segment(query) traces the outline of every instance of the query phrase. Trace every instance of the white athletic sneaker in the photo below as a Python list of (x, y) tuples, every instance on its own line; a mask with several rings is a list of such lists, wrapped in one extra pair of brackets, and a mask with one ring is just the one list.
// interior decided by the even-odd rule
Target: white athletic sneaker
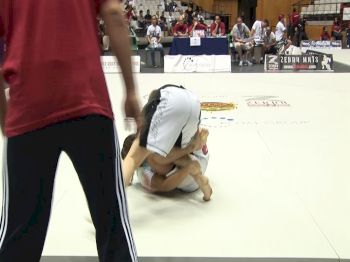
[(252, 66), (253, 65), (252, 62), (251, 62), (247, 60), (246, 62), (248, 66)]
[(242, 67), (243, 66), (243, 62), (242, 59), (239, 63), (239, 66)]

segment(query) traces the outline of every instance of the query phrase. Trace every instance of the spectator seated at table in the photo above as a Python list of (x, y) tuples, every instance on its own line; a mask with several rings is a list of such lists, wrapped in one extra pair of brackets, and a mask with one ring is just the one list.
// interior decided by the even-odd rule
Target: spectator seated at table
[(153, 67), (157, 67), (155, 61), (155, 51), (160, 51), (161, 59), (163, 62), (164, 54), (163, 47), (161, 43), (161, 29), (159, 25), (158, 24), (158, 20), (156, 16), (152, 16), (152, 24), (148, 27), (146, 36), (149, 44), (147, 49), (151, 51), (151, 55), (152, 65)]
[(239, 66), (243, 66), (243, 63), (250, 65), (252, 65), (252, 64), (247, 58), (250, 54), (253, 45), (252, 44), (247, 38), (250, 34), (250, 30), (249, 29), (243, 22), (241, 17), (237, 17), (237, 22), (234, 26), (231, 32), (232, 36), (233, 45), (235, 50), (238, 54), (239, 58)]
[(264, 54), (277, 54), (276, 43), (276, 38), (275, 34), (274, 34), (269, 26), (267, 28), (266, 26), (266, 31), (264, 37)]
[(329, 33), (328, 32), (327, 26), (323, 26), (322, 32), (320, 38), (321, 41), (327, 41), (331, 40), (331, 37)]
[(216, 15), (213, 23), (211, 24), (210, 29), (211, 36), (216, 37), (225, 36), (226, 31), (225, 30), (225, 25), (221, 20), (220, 16), (218, 15)]
[(173, 28), (173, 33), (174, 37), (187, 37), (188, 35), (188, 28), (186, 24), (185, 25), (183, 16), (179, 16), (178, 18), (178, 22), (176, 24)]
[[(205, 35), (205, 31), (207, 30), (207, 26), (204, 25), (199, 22), (197, 17), (193, 17), (192, 25), (189, 27), (188, 32), (189, 36), (197, 36), (204, 37)], [(196, 32), (197, 31), (203, 31), (203, 34), (201, 35), (197, 35)]]

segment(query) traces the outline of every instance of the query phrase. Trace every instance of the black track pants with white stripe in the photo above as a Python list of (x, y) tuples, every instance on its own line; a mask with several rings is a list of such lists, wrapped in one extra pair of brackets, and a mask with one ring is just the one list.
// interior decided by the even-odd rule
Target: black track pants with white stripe
[(38, 262), (41, 256), (49, 220), (56, 167), (60, 153), (64, 150), (70, 158), (77, 172), (86, 197), (94, 225), (96, 229), (96, 240), (99, 258), (103, 262), (132, 262), (137, 261), (137, 256), (129, 221), (125, 194), (121, 171), (121, 165), (117, 135), (112, 120), (101, 116), (93, 115), (62, 122), (45, 128), (8, 139), (5, 146), (4, 158), (3, 199), (0, 233), (0, 262)]

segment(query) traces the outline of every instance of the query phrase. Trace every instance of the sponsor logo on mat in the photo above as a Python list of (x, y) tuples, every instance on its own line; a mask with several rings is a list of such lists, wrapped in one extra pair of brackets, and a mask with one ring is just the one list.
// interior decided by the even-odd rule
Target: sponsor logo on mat
[(282, 99), (277, 96), (249, 96), (245, 97), (245, 99), (246, 102), (249, 107), (289, 107), (290, 105), (288, 102)]

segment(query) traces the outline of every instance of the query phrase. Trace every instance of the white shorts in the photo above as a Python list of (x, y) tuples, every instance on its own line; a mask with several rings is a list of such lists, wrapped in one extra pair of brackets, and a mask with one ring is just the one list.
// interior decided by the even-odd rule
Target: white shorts
[[(151, 180), (155, 173), (152, 170), (150, 166), (146, 163), (141, 166), (141, 167), (137, 169), (137, 175), (138, 179), (143, 187), (152, 192), (156, 191), (151, 187)], [(192, 159), (192, 160), (196, 160), (200, 163), (201, 170), (203, 176), (206, 171), (209, 159), (209, 153), (207, 152), (204, 153), (202, 150), (199, 150), (190, 155)], [(199, 187), (191, 175), (189, 175), (178, 185), (177, 189), (179, 189), (186, 192), (192, 192), (196, 191)], [(173, 175), (178, 169), (177, 167), (172, 170), (166, 175), (167, 177)]]
[(183, 148), (187, 146), (196, 133), (200, 122), (200, 100), (191, 92), (181, 87), (173, 86), (169, 85), (161, 88), (153, 92), (148, 102), (143, 109), (144, 121), (145, 122), (140, 134), (140, 145), (146, 148), (150, 151), (166, 157), (173, 147), (175, 146)]

